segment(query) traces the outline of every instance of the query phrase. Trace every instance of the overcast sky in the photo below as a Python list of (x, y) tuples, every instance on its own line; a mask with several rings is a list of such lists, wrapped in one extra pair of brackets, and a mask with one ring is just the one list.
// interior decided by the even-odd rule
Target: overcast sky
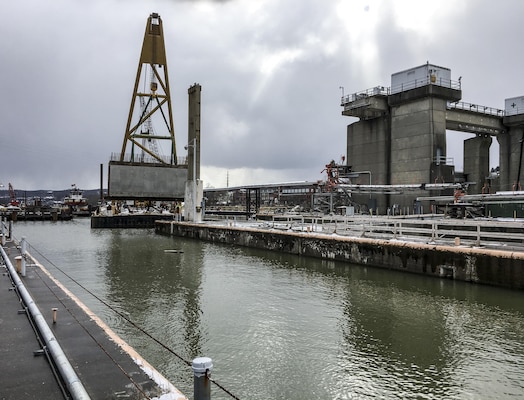
[[(346, 125), (353, 120), (341, 115), (340, 96), (380, 85), (390, 86), (391, 74), (429, 62), (451, 69), (452, 81), (462, 77), (463, 101), (504, 109), (504, 99), (524, 95), (524, 54), (522, 50), (524, 4), (523, 0), (440, 0), (436, 2), (417, 0), (227, 0), (221, 1), (55, 0), (3, 1), (0, 6), (0, 182), (20, 190), (47, 189), (66, 189), (73, 183), (84, 189), (98, 189), (100, 164), (104, 164), (105, 186), (110, 155), (121, 150), (147, 17), (153, 12), (159, 13), (163, 21), (178, 155), (184, 155), (187, 142), (187, 89), (196, 82), (202, 85), (201, 174), (205, 186), (225, 187), (229, 170), (229, 185), (324, 179), (322, 168), (332, 159), (339, 160), (346, 152)], [(462, 165), (460, 145), (448, 146), (448, 156), (454, 157), (456, 165)]]

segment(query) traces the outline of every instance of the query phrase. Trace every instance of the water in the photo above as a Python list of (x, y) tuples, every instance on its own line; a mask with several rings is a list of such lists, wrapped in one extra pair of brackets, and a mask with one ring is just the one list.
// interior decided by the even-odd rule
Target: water
[[(14, 227), (15, 238), (27, 237), (31, 251), (60, 280), (125, 340), (191, 399), (193, 378), (190, 367), (142, 333), (110, 308), (115, 309), (187, 360), (200, 356), (212, 357), (214, 365), (212, 377), (241, 399), (507, 399), (524, 398), (524, 293), (341, 263), (157, 235), (151, 230), (91, 230), (87, 218), (66, 222), (17, 222)], [(213, 385), (212, 399), (230, 399), (227, 394)], [(84, 288), (63, 275), (63, 270)], [(86, 290), (109, 304), (110, 309)], [(165, 253), (166, 249), (182, 251), (178, 253)]]

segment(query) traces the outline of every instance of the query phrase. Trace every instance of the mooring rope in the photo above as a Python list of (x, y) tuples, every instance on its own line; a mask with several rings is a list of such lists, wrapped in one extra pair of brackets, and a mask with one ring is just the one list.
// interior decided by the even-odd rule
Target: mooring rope
[[(142, 333), (188, 366), (192, 366), (192, 362), (186, 359), (160, 340), (155, 337), (124, 314), (116, 309), (93, 292), (87, 288), (74, 278), (47, 258), (45, 255), (33, 246), (26, 240), (29, 246), (42, 258), (78, 286), (127, 322)], [(240, 400), (240, 398), (235, 395), (215, 380), (209, 377), (210, 381), (227, 394), (236, 400)], [(176, 334), (182, 327), (175, 331)]]

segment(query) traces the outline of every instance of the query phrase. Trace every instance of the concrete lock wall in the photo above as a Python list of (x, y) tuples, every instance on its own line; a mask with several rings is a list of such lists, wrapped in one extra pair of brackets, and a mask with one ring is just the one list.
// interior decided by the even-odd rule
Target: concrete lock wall
[(220, 243), (232, 244), (319, 258), (342, 261), (432, 276), (517, 289), (524, 290), (524, 270), (523, 266), (524, 253), (512, 252), (474, 248), (429, 245), (420, 243), (394, 242), (383, 240), (320, 235), (311, 233), (282, 232), (242, 227), (242, 228), (156, 221), (155, 233), (192, 238)]

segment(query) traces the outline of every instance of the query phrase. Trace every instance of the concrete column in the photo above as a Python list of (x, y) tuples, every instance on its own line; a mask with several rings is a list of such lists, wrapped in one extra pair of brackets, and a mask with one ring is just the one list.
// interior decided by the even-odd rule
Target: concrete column
[(468, 194), (477, 194), (482, 193), (482, 189), (490, 172), (489, 163), (490, 165), (489, 150), (493, 139), (488, 135), (477, 135), (476, 137), (468, 139), (464, 141), (464, 173), (467, 174), (467, 182), (475, 182), (475, 184), (468, 187)]
[(497, 140), (499, 144), (499, 162), (500, 172), (498, 186), (498, 190), (503, 191), (508, 190), (509, 178), (509, 152), (510, 146), (509, 135), (508, 131), (498, 135)]

